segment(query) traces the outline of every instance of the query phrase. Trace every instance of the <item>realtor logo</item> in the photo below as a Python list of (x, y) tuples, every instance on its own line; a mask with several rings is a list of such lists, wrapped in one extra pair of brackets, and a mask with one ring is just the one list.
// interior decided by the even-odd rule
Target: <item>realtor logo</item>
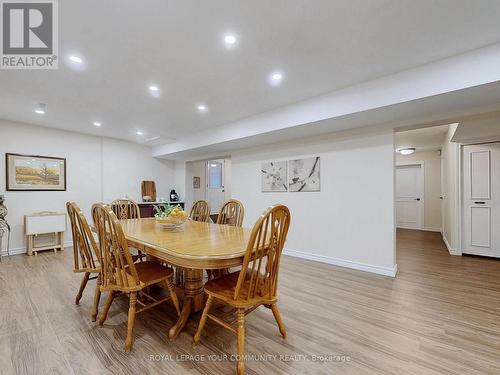
[(58, 35), (57, 0), (32, 0), (28, 1), (14, 0), (1, 0), (1, 46), (0, 69), (58, 69)]

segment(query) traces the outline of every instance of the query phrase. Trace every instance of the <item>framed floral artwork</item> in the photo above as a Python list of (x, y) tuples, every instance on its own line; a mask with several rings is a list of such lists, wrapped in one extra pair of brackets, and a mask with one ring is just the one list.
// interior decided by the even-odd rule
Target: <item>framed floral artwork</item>
[(316, 192), (320, 191), (320, 157), (314, 157), (305, 159), (289, 160), (289, 192)]
[(277, 162), (270, 162), (261, 164), (261, 182), (262, 192), (285, 192), (288, 190), (287, 185), (287, 161), (279, 161)]

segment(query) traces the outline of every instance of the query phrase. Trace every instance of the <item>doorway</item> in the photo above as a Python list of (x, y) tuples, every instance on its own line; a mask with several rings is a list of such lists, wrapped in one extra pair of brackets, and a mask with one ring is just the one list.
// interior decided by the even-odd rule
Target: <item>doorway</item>
[(424, 168), (423, 164), (413, 164), (409, 165), (400, 165), (396, 167), (396, 226), (399, 228), (423, 230), (424, 204)]
[(228, 156), (215, 158), (195, 161), (190, 161), (186, 162), (185, 188), (185, 204), (186, 210), (190, 210), (194, 202), (201, 200), (206, 200), (210, 206), (210, 215), (216, 215), (225, 201), (231, 199), (231, 160)]
[(210, 214), (214, 214), (218, 213), (225, 201), (225, 180), (226, 176), (225, 169), (225, 159), (218, 159), (214, 160), (206, 160), (206, 182), (207, 180), (206, 189), (206, 199), (210, 206), (211, 210)]

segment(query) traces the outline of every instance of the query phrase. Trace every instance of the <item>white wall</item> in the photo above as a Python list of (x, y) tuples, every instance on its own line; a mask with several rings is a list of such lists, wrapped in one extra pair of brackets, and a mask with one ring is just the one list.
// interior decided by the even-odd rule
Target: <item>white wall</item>
[[(268, 206), (281, 202), (290, 208), (292, 216), (291, 226), (285, 249), (288, 254), (339, 265), (389, 275), (395, 275), (394, 175), (394, 145), (392, 131), (379, 134), (369, 134), (340, 138), (334, 135), (305, 139), (300, 141), (240, 151), (232, 154), (232, 197), (241, 200), (245, 206), (245, 227), (251, 227), (259, 216)], [(271, 193), (261, 193), (261, 163), (267, 161), (277, 161), (310, 156), (321, 156), (321, 192)]]
[(460, 254), (459, 243), (459, 225), (460, 206), (459, 197), (460, 175), (460, 148), (459, 144), (450, 142), (457, 128), (457, 124), (452, 124), (446, 136), (442, 149), (442, 194), (443, 198), (442, 213), (442, 232), (443, 238), (451, 254)]
[(186, 162), (182, 161), (175, 161), (174, 178), (174, 188), (179, 197), (181, 202), (185, 202), (186, 182), (186, 170), (187, 172)]
[[(76, 201), (88, 218), (91, 205), (96, 202), (103, 201), (108, 202), (116, 198), (127, 195), (136, 200), (140, 200), (140, 184), (143, 179), (156, 181), (158, 196), (166, 196), (174, 185), (173, 176), (174, 162), (151, 158), (151, 148), (127, 142), (76, 133), (0, 120), (0, 153), (4, 159), (6, 153), (14, 153), (60, 157), (67, 158), (67, 191), (25, 192), (6, 191), (5, 172), (5, 161), (0, 162), (0, 194), (4, 194), (9, 212), (7, 219), (12, 228), (11, 249), (15, 252), (25, 252), (25, 243), (23, 219), (25, 214), (42, 211), (54, 211), (65, 212), (67, 201), (72, 200)], [(66, 241), (71, 242), (71, 234), (69, 229), (66, 233)], [(3, 249), (7, 246), (4, 240)]]
[(142, 201), (141, 190), (141, 181), (146, 180), (156, 181), (157, 199), (162, 198), (168, 199), (170, 191), (175, 186), (174, 177), (174, 162), (169, 160), (153, 158), (151, 155), (151, 148), (136, 144), (108, 138), (102, 138), (102, 146), (103, 200), (108, 203), (117, 197), (123, 197), (127, 196), (139, 202)]
[(416, 152), (410, 155), (406, 155), (396, 154), (396, 165), (402, 165), (423, 163), (424, 167), (424, 230), (441, 231), (442, 222), (441, 211), (441, 202), (440, 198), (441, 194), (441, 157), (439, 151), (425, 151), (421, 152)]
[[(194, 202), (198, 200), (205, 200), (206, 180), (206, 162), (202, 160), (203, 161), (194, 161), (186, 163), (186, 168), (185, 197), (185, 210), (189, 212)], [(194, 189), (193, 187), (193, 177), (200, 177), (200, 189)]]

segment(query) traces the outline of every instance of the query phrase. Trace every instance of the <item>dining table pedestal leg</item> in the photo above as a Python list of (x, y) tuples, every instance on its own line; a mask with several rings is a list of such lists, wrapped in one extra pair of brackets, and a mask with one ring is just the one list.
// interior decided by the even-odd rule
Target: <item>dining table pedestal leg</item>
[(172, 326), (169, 331), (169, 338), (171, 341), (175, 340), (186, 324), (192, 312), (197, 312), (203, 309), (204, 300), (203, 277), (203, 270), (191, 269), (184, 269), (184, 298), (182, 310), (178, 320), (175, 325)]

